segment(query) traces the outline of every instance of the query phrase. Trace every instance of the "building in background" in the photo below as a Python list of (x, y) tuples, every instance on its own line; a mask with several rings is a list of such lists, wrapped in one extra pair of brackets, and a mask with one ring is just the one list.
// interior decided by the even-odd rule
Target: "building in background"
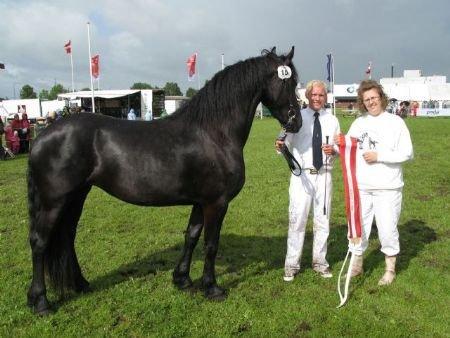
[(413, 105), (417, 105), (417, 116), (450, 116), (450, 83), (446, 83), (446, 76), (437, 75), (429, 76), (422, 76), (421, 70), (404, 70), (403, 77), (391, 78), (384, 78), (380, 79), (380, 83), (389, 97), (400, 102), (406, 101)]

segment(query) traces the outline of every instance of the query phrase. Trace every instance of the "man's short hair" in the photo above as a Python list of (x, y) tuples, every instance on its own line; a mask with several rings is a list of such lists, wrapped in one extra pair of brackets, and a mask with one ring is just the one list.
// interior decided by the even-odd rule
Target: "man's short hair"
[(309, 82), (308, 82), (306, 86), (305, 96), (308, 97), (314, 86), (318, 86), (323, 88), (326, 95), (327, 91), (327, 86), (325, 82), (318, 80), (313, 80)]

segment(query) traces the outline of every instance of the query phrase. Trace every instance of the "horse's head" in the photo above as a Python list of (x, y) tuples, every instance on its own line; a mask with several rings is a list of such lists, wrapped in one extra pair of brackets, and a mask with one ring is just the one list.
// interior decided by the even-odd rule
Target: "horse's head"
[(295, 133), (301, 128), (302, 122), (299, 106), (296, 96), (297, 74), (295, 67), (292, 62), (294, 51), (294, 46), (287, 55), (278, 56), (275, 51), (275, 47), (270, 51), (264, 51), (267, 60), (269, 72), (267, 76), (267, 82), (263, 90), (262, 103), (269, 109), (271, 113), (281, 124), (285, 131)]

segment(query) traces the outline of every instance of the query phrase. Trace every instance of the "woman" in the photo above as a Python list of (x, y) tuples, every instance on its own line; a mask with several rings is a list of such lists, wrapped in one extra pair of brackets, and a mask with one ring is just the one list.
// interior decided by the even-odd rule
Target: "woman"
[(22, 113), (21, 128), (21, 133), (19, 133), (21, 138), (21, 145), (23, 149), (22, 150), (23, 152), (28, 153), (29, 149), (29, 144), (31, 132), (30, 127), (30, 121), (29, 121), (26, 113)]
[[(388, 99), (381, 85), (372, 80), (361, 81), (358, 91), (358, 104), (363, 115), (355, 120), (348, 131), (348, 136), (357, 138), (358, 142), (356, 170), (356, 175), (360, 196), (360, 205), (362, 221), (362, 239), (360, 243), (356, 244), (349, 242), (349, 249), (356, 256), (351, 273), (352, 277), (363, 273), (363, 253), (367, 248), (374, 215), (375, 217), (382, 251), (385, 255), (386, 269), (378, 285), (386, 285), (391, 284), (395, 277), (396, 258), (400, 250), (397, 225), (401, 209), (403, 180), (401, 163), (413, 158), (413, 150), (409, 132), (403, 120), (398, 116), (385, 111), (388, 104)], [(334, 142), (339, 143), (338, 136)]]
[(13, 115), (15, 116), (11, 122), (11, 129), (19, 131), (21, 128), (22, 130), (22, 123), (19, 118), (19, 116), (17, 113)]
[(18, 135), (18, 131), (12, 128), (12, 123), (11, 125), (7, 125), (5, 129), (5, 135), (6, 145), (14, 154), (18, 154), (20, 149), (20, 139)]

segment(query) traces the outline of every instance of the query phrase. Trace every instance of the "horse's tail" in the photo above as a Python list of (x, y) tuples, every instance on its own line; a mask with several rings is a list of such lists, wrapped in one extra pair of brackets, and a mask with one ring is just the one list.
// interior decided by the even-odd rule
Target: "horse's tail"
[(77, 279), (80, 274), (80, 269), (75, 255), (74, 244), (76, 225), (74, 229), (66, 224), (63, 214), (63, 210), (64, 206), (48, 210), (43, 210), (40, 192), (36, 185), (34, 174), (31, 163), (29, 164), (28, 171), (28, 197), (30, 224), (30, 242), (33, 252), (42, 252), (45, 272), (52, 286), (62, 295), (67, 288), (75, 289)]
[(34, 181), (32, 172), (31, 163), (29, 163), (28, 166), (27, 176), (28, 192), (28, 206), (30, 225), (29, 223), (30, 229), (29, 227), (30, 235), (30, 244), (32, 244), (32, 232), (34, 232), (36, 228), (37, 219), (37, 214), (40, 205), (40, 201), (36, 190), (36, 186)]

